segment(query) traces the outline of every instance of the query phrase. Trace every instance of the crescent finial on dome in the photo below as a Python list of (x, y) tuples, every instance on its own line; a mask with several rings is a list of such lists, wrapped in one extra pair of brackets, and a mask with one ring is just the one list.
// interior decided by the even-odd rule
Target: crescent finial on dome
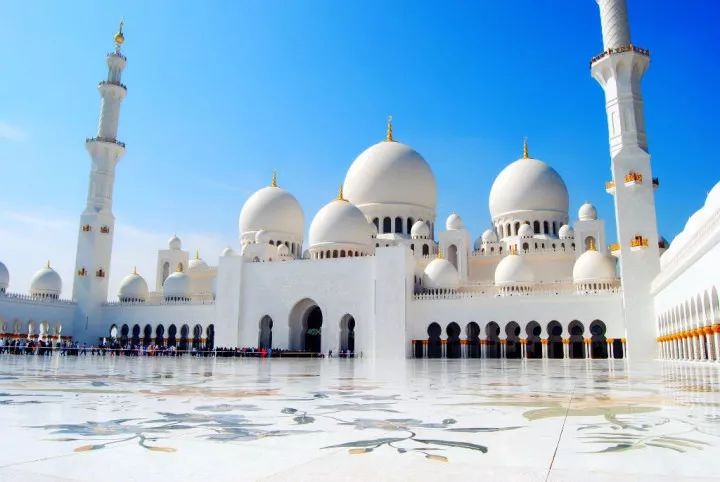
[(117, 33), (114, 35), (114, 39), (116, 46), (117, 50), (119, 51), (121, 45), (123, 44), (124, 40), (123, 25), (124, 27), (124, 19), (121, 19)]
[(387, 119), (386, 132), (386, 142), (392, 142), (394, 141), (393, 136), (393, 132), (392, 115), (388, 115)]
[(341, 183), (338, 190), (337, 200), (346, 202), (348, 201), (344, 198), (343, 189), (343, 184)]
[(523, 159), (527, 159), (529, 158), (528, 141), (527, 137), (524, 138), (523, 149)]
[(200, 258), (199, 251), (200, 250), (196, 248), (196, 250), (195, 259), (199, 260)]
[(136, 266), (134, 266), (132, 274), (137, 275), (138, 273), (137, 274), (137, 270)]
[(46, 266), (47, 268), (51, 268), (50, 260), (47, 260)]
[(595, 239), (592, 237), (590, 237), (588, 243), (588, 248), (586, 248), (590, 251), (596, 251)]
[(278, 171), (274, 170), (273, 171), (271, 182), (271, 187), (278, 187), (277, 180), (277, 172)]

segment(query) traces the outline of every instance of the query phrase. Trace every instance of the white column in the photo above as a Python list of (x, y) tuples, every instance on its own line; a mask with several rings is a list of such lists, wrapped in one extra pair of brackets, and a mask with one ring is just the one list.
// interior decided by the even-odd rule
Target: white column
[(548, 357), (548, 344), (547, 339), (541, 339), (542, 354), (542, 358), (545, 359), (549, 358)]
[(613, 343), (612, 341), (608, 341), (608, 351), (609, 357), (610, 359), (614, 359), (614, 354)]
[(720, 362), (720, 334), (716, 331), (714, 331), (713, 336), (715, 344), (715, 353), (716, 357), (715, 360), (716, 362)]

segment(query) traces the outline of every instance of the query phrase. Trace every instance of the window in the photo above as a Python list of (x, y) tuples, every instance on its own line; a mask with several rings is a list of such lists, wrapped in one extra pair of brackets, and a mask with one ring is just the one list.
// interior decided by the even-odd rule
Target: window
[(84, 224), (86, 225), (83, 225), (81, 229), (82, 229), (83, 232), (90, 232), (91, 230), (91, 226), (88, 224)]
[(409, 217), (407, 220), (406, 232), (408, 235), (411, 234), (411, 229), (414, 222), (413, 218)]
[(402, 234), (403, 232), (403, 222), (402, 218), (398, 217), (396, 217), (395, 220), (395, 233)]
[(100, 230), (101, 233), (104, 234), (109, 234), (110, 230), (111, 229), (107, 226), (102, 226)]
[(379, 232), (379, 219), (377, 217), (372, 220), (372, 221), (375, 226), (376, 230)]
[(541, 234), (539, 221), (534, 221), (533, 225), (534, 233), (537, 234)]
[(422, 249), (422, 253), (424, 256), (428, 256), (429, 254), (429, 248), (428, 244), (424, 244)]
[(392, 232), (392, 223), (391, 218), (387, 217), (386, 216), (383, 220), (383, 228), (382, 232), (384, 233), (388, 233)]
[(543, 232), (544, 234), (548, 234), (549, 228), (548, 222), (546, 221), (544, 221), (543, 224)]

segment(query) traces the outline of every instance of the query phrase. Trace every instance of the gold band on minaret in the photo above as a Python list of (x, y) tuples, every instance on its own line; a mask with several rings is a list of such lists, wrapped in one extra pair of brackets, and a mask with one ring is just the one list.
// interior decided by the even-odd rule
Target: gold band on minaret
[(523, 159), (527, 159), (529, 158), (528, 141), (527, 137), (524, 138), (523, 147)]
[(278, 187), (277, 180), (277, 171), (274, 170), (272, 175), (271, 184), (270, 186), (273, 187)]
[(386, 136), (385, 141), (390, 142), (394, 142), (393, 135), (392, 115), (388, 115), (387, 119), (386, 132)]

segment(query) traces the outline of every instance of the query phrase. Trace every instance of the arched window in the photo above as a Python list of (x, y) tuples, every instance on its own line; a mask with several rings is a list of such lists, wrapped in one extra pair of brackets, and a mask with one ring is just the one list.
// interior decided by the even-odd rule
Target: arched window
[(429, 246), (426, 244), (424, 244), (422, 250), (423, 257), (424, 256), (428, 256), (429, 254)]
[(401, 217), (396, 217), (395, 220), (395, 233), (402, 234), (403, 232), (403, 221)]
[(505, 237), (510, 236), (512, 235), (511, 226), (509, 223), (507, 225), (506, 223), (505, 233)]
[(537, 234), (541, 234), (540, 229), (540, 225), (539, 221), (534, 221), (533, 225), (534, 233)]
[(333, 250), (332, 256), (333, 258), (337, 258), (338, 256), (338, 252), (337, 250)]
[(372, 221), (375, 226), (376, 229), (379, 233), (379, 220), (376, 216)]
[(165, 280), (169, 275), (169, 262), (165, 262), (163, 265), (162, 272), (162, 283), (160, 284), (164, 285)]
[(382, 232), (385, 233), (391, 233), (392, 231), (392, 225), (391, 218), (386, 216), (383, 220), (383, 228)]
[(340, 257), (345, 257), (346, 253), (345, 250), (341, 250), (340, 253)]
[(272, 240), (270, 241), (269, 242), (270, 245), (275, 245), (274, 241)]
[(406, 232), (408, 235), (411, 234), (411, 230), (413, 223), (414, 225), (414, 220), (412, 217), (408, 217), (407, 220)]
[(543, 224), (543, 232), (544, 234), (548, 234), (549, 228), (548, 221), (544, 221)]
[(513, 234), (516, 235), (518, 234), (519, 228), (521, 224), (519, 223), (521, 222), (516, 222), (514, 225), (514, 227)]
[(411, 250), (414, 254), (414, 244), (411, 244), (410, 247)]

